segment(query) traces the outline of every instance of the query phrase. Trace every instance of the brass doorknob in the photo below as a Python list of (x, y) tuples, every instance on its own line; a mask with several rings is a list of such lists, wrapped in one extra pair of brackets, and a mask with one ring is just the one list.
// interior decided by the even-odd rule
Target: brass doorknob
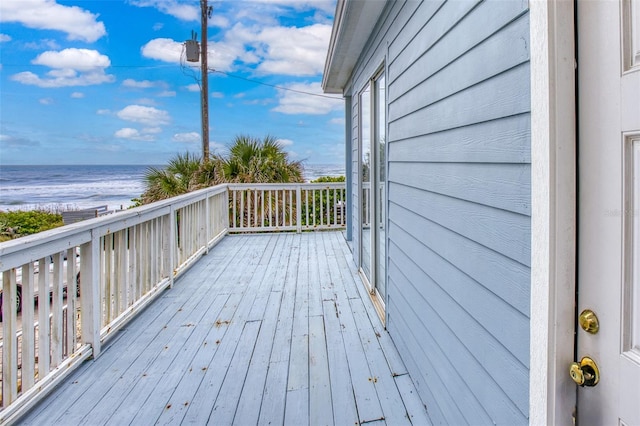
[(570, 367), (570, 375), (571, 377), (577, 385), (582, 386), (592, 387), (597, 385), (599, 381), (599, 370), (594, 360), (589, 357), (584, 357), (578, 362), (573, 362)]

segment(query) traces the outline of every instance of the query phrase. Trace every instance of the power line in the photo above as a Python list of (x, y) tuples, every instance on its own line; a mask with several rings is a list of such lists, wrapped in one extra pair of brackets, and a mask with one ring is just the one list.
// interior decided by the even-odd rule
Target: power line
[(238, 79), (270, 87), (275, 88), (281, 90), (289, 91), (312, 96), (320, 97), (337, 100), (343, 100), (342, 98), (338, 97), (320, 94), (303, 91), (280, 86), (267, 83), (257, 80), (244, 77), (210, 68), (209, 71), (221, 74), (229, 77)]

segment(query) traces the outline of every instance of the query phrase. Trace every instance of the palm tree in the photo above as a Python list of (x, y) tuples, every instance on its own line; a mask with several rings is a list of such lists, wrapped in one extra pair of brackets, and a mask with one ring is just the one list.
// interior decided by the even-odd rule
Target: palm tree
[(241, 135), (235, 138), (233, 143), (229, 150), (228, 158), (218, 157), (222, 167), (223, 181), (238, 183), (288, 183), (303, 182), (303, 170), (301, 161), (290, 161), (281, 144), (273, 136), (267, 136), (261, 140), (249, 136)]
[(189, 192), (199, 188), (201, 183), (199, 177), (199, 173), (201, 165), (201, 159), (198, 155), (187, 152), (184, 154), (178, 154), (168, 162), (167, 166), (163, 168), (149, 167), (144, 177), (146, 185), (146, 189), (140, 198), (141, 204), (145, 204), (156, 201), (169, 198)]
[(168, 198), (206, 187), (224, 183), (290, 183), (303, 182), (303, 170), (301, 161), (290, 161), (288, 155), (276, 138), (267, 136), (261, 140), (250, 136), (240, 135), (235, 138), (230, 148), (227, 156), (219, 155), (212, 155), (208, 161), (203, 162), (200, 156), (188, 152), (184, 154), (178, 154), (168, 162), (167, 166), (163, 168), (149, 167), (145, 176), (146, 188), (140, 198), (136, 200), (136, 206)]
[[(235, 138), (226, 159), (221, 158), (221, 168), (225, 182), (240, 183), (292, 183), (303, 182), (303, 169), (300, 161), (290, 161), (281, 144), (273, 136), (267, 136), (261, 140), (249, 136), (241, 135)], [(242, 204), (239, 199), (230, 200), (231, 206), (230, 213), (235, 210), (237, 217), (230, 220), (249, 223), (256, 220), (255, 215), (262, 217), (268, 222), (270, 217), (275, 221), (276, 200), (269, 195), (267, 199), (263, 200), (263, 194), (258, 192), (246, 191), (243, 196), (248, 202), (242, 210)], [(279, 199), (277, 203), (281, 211), (284, 200), (290, 190), (277, 191)], [(254, 209), (249, 208), (249, 203), (253, 203)], [(235, 209), (232, 208), (235, 201)], [(260, 210), (264, 207), (265, 211)]]

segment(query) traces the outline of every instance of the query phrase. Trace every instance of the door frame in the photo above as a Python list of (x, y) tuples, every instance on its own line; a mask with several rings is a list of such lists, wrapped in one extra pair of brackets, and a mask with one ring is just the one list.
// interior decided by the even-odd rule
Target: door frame
[(576, 277), (577, 209), (576, 112), (575, 3), (569, 0), (530, 0), (531, 89), (531, 153), (532, 169), (531, 276), (529, 418), (530, 424), (572, 424), (576, 405), (576, 385), (569, 379), (568, 368), (574, 356)]
[[(370, 257), (369, 274), (368, 278), (362, 267), (363, 255), (362, 225), (363, 221), (362, 212), (362, 200), (358, 204), (359, 231), (358, 271), (383, 325), (386, 325), (386, 299), (381, 296), (377, 289), (379, 280), (378, 273), (378, 262), (383, 260), (385, 268), (385, 274), (383, 278), (386, 284), (387, 252), (387, 238), (386, 231), (384, 240), (385, 248), (385, 259), (379, 259), (379, 232), (378, 228), (379, 214), (378, 209), (380, 194), (377, 187), (379, 180), (378, 165), (379, 167), (378, 142), (377, 110), (378, 106), (377, 82), (381, 75), (388, 76), (386, 56), (357, 92), (358, 100), (358, 193), (361, 198), (363, 191), (363, 185), (361, 173), (362, 167), (362, 140), (363, 136), (362, 115), (362, 95), (369, 86), (369, 144), (371, 168), (370, 172), (370, 196), (369, 200), (370, 218), (370, 232), (369, 251)], [(385, 132), (388, 136), (388, 114), (387, 91), (385, 86), (384, 110), (385, 118)], [(385, 176), (385, 191), (383, 195), (384, 209), (388, 208), (387, 202), (388, 180)], [(385, 162), (388, 163), (388, 144), (385, 144)], [(389, 225), (385, 220), (385, 230)], [(384, 165), (388, 171), (388, 164)]]

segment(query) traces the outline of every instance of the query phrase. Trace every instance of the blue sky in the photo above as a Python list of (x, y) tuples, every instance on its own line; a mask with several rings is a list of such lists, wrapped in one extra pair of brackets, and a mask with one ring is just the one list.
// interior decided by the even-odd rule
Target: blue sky
[[(198, 64), (185, 65), (183, 42), (191, 37), (192, 30), (200, 33), (200, 8), (198, 0), (163, 0), (1, 0), (0, 8), (0, 164), (161, 164), (180, 151), (201, 152), (200, 94)], [(244, 134), (259, 137), (271, 135), (280, 139), (292, 158), (311, 164), (342, 164), (344, 160), (344, 102), (334, 97), (314, 96), (300, 92), (322, 95), (320, 85), (336, 1), (254, 0), (208, 1), (214, 12), (208, 24), (208, 66), (216, 71), (209, 74), (210, 134), (212, 152), (223, 152), (236, 135)]]

